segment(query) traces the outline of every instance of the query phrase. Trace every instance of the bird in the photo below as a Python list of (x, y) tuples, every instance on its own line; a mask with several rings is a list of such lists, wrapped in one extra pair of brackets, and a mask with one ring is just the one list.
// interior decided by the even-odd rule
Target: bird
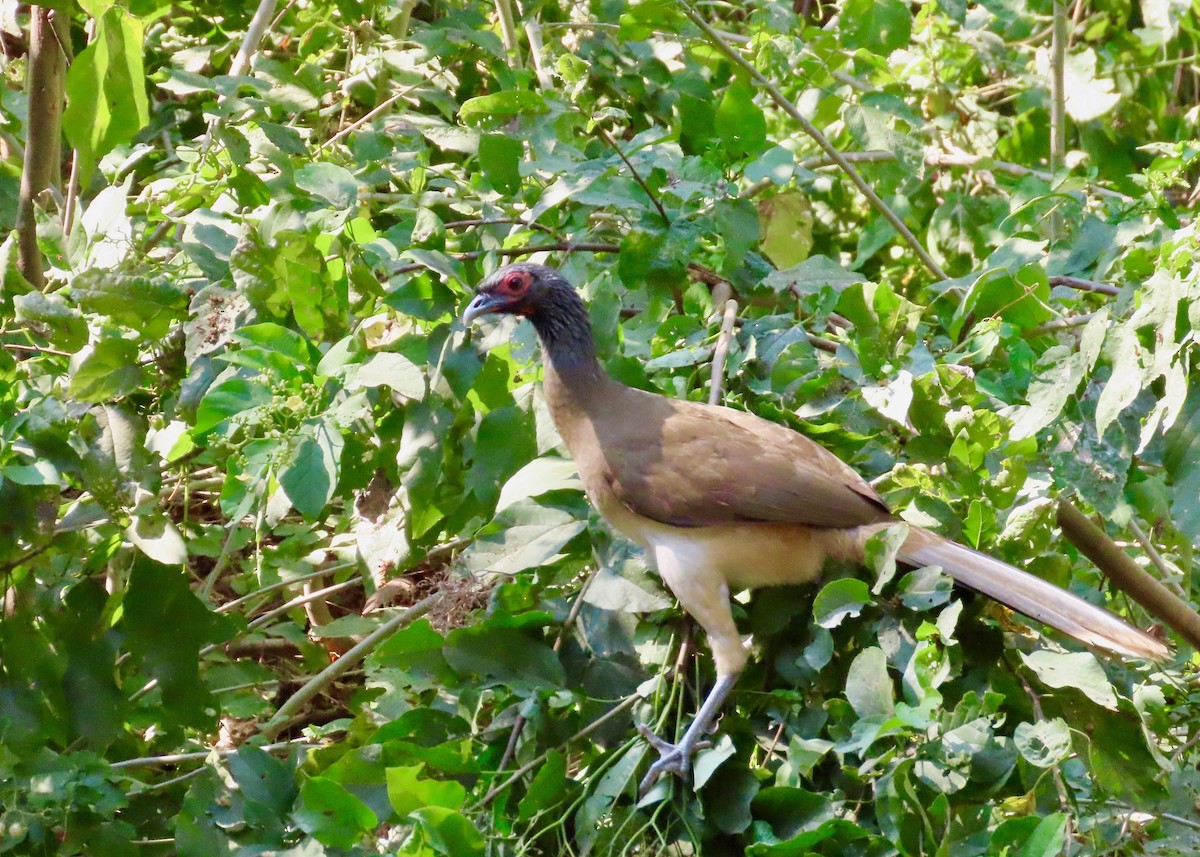
[[(641, 795), (668, 772), (688, 780), (693, 754), (703, 746), (750, 655), (734, 622), (729, 595), (740, 589), (815, 581), (828, 558), (862, 563), (867, 539), (901, 521), (866, 480), (830, 451), (799, 432), (744, 411), (668, 397), (625, 385), (609, 376), (599, 361), (587, 308), (580, 294), (555, 267), (517, 262), (497, 269), (480, 284), (461, 317), (466, 327), (485, 314), (509, 314), (530, 320), (541, 343), (544, 394), (551, 416), (576, 465), (588, 500), (611, 526), (638, 545), (682, 607), (705, 631), (715, 664), (716, 680), (678, 744), (640, 730), (659, 754), (641, 783)], [(1085, 644), (1123, 656), (1159, 661), (1169, 656), (1168, 646), (1108, 611), (1031, 574), (911, 523), (896, 559), (912, 567), (939, 566), (956, 581)]]

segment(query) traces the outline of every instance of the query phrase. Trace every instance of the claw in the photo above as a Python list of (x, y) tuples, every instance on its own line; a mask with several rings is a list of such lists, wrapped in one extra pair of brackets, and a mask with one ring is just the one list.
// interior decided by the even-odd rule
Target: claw
[(649, 791), (662, 776), (668, 773), (676, 775), (686, 782), (690, 779), (692, 756), (700, 750), (712, 746), (709, 740), (688, 741), (687, 736), (678, 744), (671, 743), (654, 734), (647, 725), (643, 724), (638, 727), (639, 732), (660, 755), (659, 759), (652, 764), (648, 772), (639, 785), (638, 800), (643, 799)]

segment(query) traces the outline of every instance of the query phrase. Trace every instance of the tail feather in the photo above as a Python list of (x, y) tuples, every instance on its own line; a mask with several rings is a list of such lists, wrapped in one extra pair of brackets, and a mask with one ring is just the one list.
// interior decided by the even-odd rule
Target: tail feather
[(1170, 655), (1170, 649), (1161, 642), (1126, 623), (1115, 615), (1031, 574), (925, 530), (913, 527), (899, 553), (899, 558), (908, 564), (941, 566), (955, 580), (1086, 644), (1128, 656), (1162, 660)]

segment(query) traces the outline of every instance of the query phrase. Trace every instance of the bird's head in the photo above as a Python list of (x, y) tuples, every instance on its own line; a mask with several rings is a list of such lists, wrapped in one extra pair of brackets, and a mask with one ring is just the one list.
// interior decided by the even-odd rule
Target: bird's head
[(463, 314), (463, 322), (468, 325), (479, 316), (492, 313), (513, 314), (528, 317), (535, 321), (545, 311), (566, 303), (580, 301), (574, 289), (557, 270), (546, 266), (529, 263), (517, 263), (500, 268), (487, 278), (479, 287), (475, 296)]
[(572, 366), (584, 367), (589, 375), (597, 375), (600, 371), (596, 360), (591, 323), (585, 306), (578, 292), (555, 268), (531, 263), (517, 263), (500, 268), (483, 282), (461, 318), (468, 327), (476, 318), (488, 314), (510, 314), (528, 318), (532, 322), (548, 358), (562, 369)]

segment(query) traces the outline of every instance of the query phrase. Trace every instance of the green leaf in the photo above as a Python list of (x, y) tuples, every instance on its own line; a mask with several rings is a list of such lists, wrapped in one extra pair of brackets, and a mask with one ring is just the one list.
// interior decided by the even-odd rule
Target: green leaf
[(550, 111), (544, 98), (538, 93), (530, 91), (507, 91), (471, 98), (464, 102), (459, 109), (459, 120), (466, 125), (476, 127), (496, 127), (518, 116), (542, 115)]
[(272, 399), (271, 391), (259, 381), (234, 377), (213, 386), (206, 392), (197, 409), (194, 429), (198, 434), (208, 431), (233, 416), (270, 403)]
[(91, 269), (79, 273), (72, 282), (71, 293), (81, 308), (106, 315), (116, 322), (134, 329), (147, 338), (156, 338), (165, 335), (171, 322), (184, 316), (188, 305), (187, 295), (167, 281), (140, 275), (132, 275), (98, 269)]
[(951, 329), (956, 335), (970, 314), (977, 322), (986, 318), (999, 317), (1021, 328), (1032, 327), (1053, 318), (1053, 312), (1048, 305), (1050, 288), (1045, 272), (1038, 263), (1022, 266), (1014, 273), (998, 268), (990, 269), (976, 278), (959, 309)]
[(908, 44), (912, 26), (912, 15), (907, 4), (899, 0), (849, 0), (843, 6), (839, 17), (841, 34), (845, 45), (852, 50), (861, 49), (884, 58), (895, 50)]
[(319, 270), (319, 258), (313, 253), (300, 250), (297, 259), (280, 255), (275, 264), (275, 270), (290, 302), (292, 311), (296, 321), (304, 332), (315, 339), (322, 339), (325, 331), (324, 305), (329, 297), (326, 282)]
[(1076, 392), (1082, 379), (1093, 367), (1109, 324), (1108, 310), (1100, 310), (1088, 323), (1081, 336), (1078, 350), (1062, 346), (1051, 346), (1038, 359), (1036, 377), (1030, 382), (1026, 397), (1028, 405), (1018, 407), (1015, 412), (1011, 437), (1016, 440), (1032, 437), (1056, 419), (1062, 412), (1067, 402)]
[(925, 611), (947, 603), (954, 593), (954, 579), (936, 567), (912, 570), (902, 578), (896, 590), (900, 596), (900, 603), (912, 610)]
[(760, 228), (759, 218), (754, 206), (749, 200), (735, 199), (733, 200), (720, 200), (715, 208), (714, 213), (717, 228), (725, 246), (724, 270), (730, 270), (741, 264), (747, 252), (759, 244)]
[(1023, 757), (1030, 763), (1038, 767), (1048, 768), (1066, 759), (1072, 751), (1071, 736), (1070, 730), (1066, 722), (1059, 717), (1034, 723), (1021, 722), (1014, 731), (1014, 742)]
[(814, 219), (807, 195), (799, 192), (784, 192), (764, 200), (758, 204), (758, 213), (761, 224), (762, 237), (761, 246), (763, 252), (778, 269), (786, 269), (798, 265), (807, 258), (813, 244), (812, 232)]
[(839, 264), (826, 256), (816, 255), (788, 268), (770, 273), (763, 281), (763, 285), (777, 292), (793, 290), (802, 295), (815, 294), (826, 287), (839, 291), (853, 284), (865, 282), (865, 277), (852, 271), (848, 271)]
[(1097, 400), (1095, 417), (1098, 435), (1102, 436), (1108, 427), (1136, 398), (1142, 389), (1146, 379), (1140, 357), (1141, 349), (1136, 332), (1128, 324), (1117, 324), (1110, 329), (1106, 338), (1104, 350), (1112, 364), (1112, 374)]
[(721, 765), (735, 754), (736, 748), (728, 735), (722, 735), (717, 741), (715, 746), (702, 750), (696, 754), (693, 763), (693, 789), (697, 791), (701, 790)]
[(143, 476), (147, 467), (147, 455), (144, 445), (145, 427), (138, 415), (127, 406), (104, 405), (93, 407), (78, 428), (79, 436), (85, 446), (80, 462), (85, 486), (110, 516), (117, 517), (122, 514), (125, 507), (132, 504), (135, 486)]
[(184, 540), (172, 521), (161, 513), (151, 516), (137, 515), (126, 530), (126, 534), (134, 545), (152, 560), (167, 565), (182, 565), (187, 562), (188, 556)]
[(574, 817), (579, 845), (586, 851), (590, 851), (600, 831), (602, 820), (611, 813), (617, 802), (632, 784), (636, 771), (644, 756), (647, 748), (645, 742), (637, 741), (622, 751), (599, 779), (593, 790)]
[[(256, 350), (277, 354), (292, 364), (307, 367), (311, 365), (316, 357), (314, 350), (308, 340), (298, 333), (275, 323), (268, 322), (244, 326), (232, 333), (230, 339), (241, 346), (241, 350)], [(264, 361), (255, 365), (256, 369), (275, 365)]]
[(499, 193), (513, 196), (519, 192), (521, 180), (519, 166), (524, 149), (522, 142), (518, 139), (503, 134), (484, 134), (480, 140), (478, 155), (480, 166), (485, 178)]
[(687, 262), (696, 237), (695, 232), (684, 225), (673, 224), (667, 231), (636, 228), (629, 231), (622, 240), (618, 266), (622, 280), (630, 284), (648, 283), (653, 286), (675, 286), (685, 278), (687, 270)]
[(275, 758), (258, 746), (244, 745), (227, 758), (228, 767), (244, 799), (265, 809), (271, 813), (282, 814), (288, 812), (298, 792), (292, 771), (284, 760)]
[(871, 604), (870, 592), (866, 583), (856, 578), (843, 578), (826, 583), (815, 597), (813, 604), (813, 620), (822, 627), (827, 629), (838, 627), (845, 618), (858, 616), (866, 605)]
[(337, 428), (326, 421), (305, 426), (302, 437), (290, 456), (289, 462), (279, 477), (280, 484), (295, 508), (309, 519), (319, 516), (333, 495), (339, 476), (339, 464), (344, 441)]
[(538, 813), (558, 805), (566, 798), (567, 770), (567, 760), (562, 752), (552, 749), (546, 759), (538, 769), (518, 807), (518, 818), (523, 821), (528, 821)]
[(845, 691), (847, 699), (860, 718), (879, 716), (890, 717), (894, 712), (893, 685), (887, 673), (887, 657), (880, 648), (872, 646), (861, 651), (854, 659), (847, 674)]
[(224, 641), (230, 629), (226, 619), (210, 612), (189, 587), (187, 577), (180, 569), (139, 558), (134, 563), (123, 603), (124, 607), (122, 626), (129, 651), (140, 663), (144, 671), (159, 682), (164, 710), (175, 722), (200, 728), (209, 728), (215, 725), (217, 708), (200, 677), (200, 649), (207, 644)]
[(647, 613), (671, 608), (671, 600), (658, 593), (650, 591), (623, 576), (608, 566), (602, 566), (596, 573), (581, 596), (584, 602), (604, 610), (613, 610), (634, 613)]
[(871, 536), (865, 547), (865, 564), (876, 572), (876, 582), (871, 589), (872, 594), (879, 595), (894, 576), (896, 571), (896, 558), (909, 533), (909, 527), (905, 524), (895, 524)]
[(1068, 816), (1063, 813), (1054, 813), (1041, 819), (1037, 826), (1025, 842), (1020, 851), (1018, 857), (1054, 857), (1061, 854), (1065, 841), (1068, 820)]
[(775, 839), (788, 839), (802, 833), (818, 830), (834, 819), (834, 810), (828, 798), (803, 788), (775, 786), (764, 788), (755, 796), (752, 805), (755, 816), (764, 820), (770, 827)]
[(1035, 672), (1044, 685), (1054, 688), (1074, 687), (1097, 704), (1112, 710), (1117, 710), (1117, 696), (1096, 657), (1089, 652), (1069, 653), (1059, 653), (1041, 650), (1027, 655), (1020, 653), (1025, 665)]
[(460, 674), (508, 685), (515, 688), (560, 687), (564, 681), (563, 668), (556, 653), (543, 641), (535, 640), (520, 630), (482, 624), (471, 627), (457, 629), (448, 636), (444, 650), (446, 661)]
[(1167, 789), (1157, 780), (1170, 763), (1159, 761), (1147, 746), (1146, 738), (1137, 715), (1094, 710), (1097, 716), (1089, 718), (1089, 722), (1077, 724), (1076, 728), (1084, 728), (1090, 737), (1087, 747), (1088, 759), (1099, 787), (1113, 794), (1148, 805), (1168, 798)]
[(541, 496), (548, 492), (560, 490), (582, 492), (582, 486), (575, 463), (571, 460), (555, 456), (545, 456), (531, 460), (505, 482), (496, 505), (497, 514), (518, 501)]
[(714, 122), (716, 132), (729, 151), (735, 155), (745, 155), (756, 154), (766, 147), (766, 121), (762, 110), (754, 101), (755, 90), (749, 83), (735, 79), (727, 89), (717, 109)]
[(491, 410), (481, 420), (476, 435), (474, 448), (470, 455), (470, 466), (466, 476), (466, 485), (482, 502), (489, 505), (497, 501), (501, 485), (537, 455), (535, 430), (530, 414), (515, 405)]
[(358, 200), (359, 183), (352, 173), (343, 167), (330, 163), (316, 163), (303, 165), (294, 172), (294, 179), (297, 187), (327, 202), (336, 209), (346, 209), (356, 204)]
[(426, 380), (424, 372), (408, 358), (400, 354), (391, 352), (381, 352), (374, 355), (367, 363), (363, 364), (354, 377), (356, 384), (363, 387), (373, 388), (386, 385), (402, 397), (413, 400), (424, 399), (426, 392)]
[(336, 848), (350, 849), (381, 822), (374, 812), (338, 782), (325, 777), (309, 777), (304, 779), (300, 788), (299, 801), (293, 815), (298, 826), (324, 844)]
[(1191, 539), (1193, 544), (1200, 545), (1200, 397), (1193, 395), (1185, 405), (1185, 411), (1188, 416), (1177, 421), (1167, 436), (1163, 456), (1163, 464), (1171, 480), (1171, 514), (1174, 524)]
[(84, 187), (88, 184), (98, 161), (116, 146), (129, 142), (150, 121), (143, 60), (144, 27), (142, 21), (115, 5), (96, 19), (95, 38), (72, 61), (66, 75), (67, 102), (62, 119), (63, 131), (79, 156), (79, 175)]
[(386, 769), (387, 794), (392, 806), (399, 817), (404, 818), (424, 807), (439, 807), (452, 810), (456, 810), (462, 806), (466, 796), (466, 790), (462, 785), (454, 781), (441, 781), (419, 777), (424, 770), (424, 765), (391, 767)]
[(412, 816), (436, 850), (448, 857), (469, 857), (485, 854), (485, 842), (478, 830), (467, 817), (454, 810), (443, 807), (429, 806), (413, 812)]
[(124, 397), (137, 390), (143, 380), (144, 374), (139, 362), (139, 349), (135, 343), (124, 339), (108, 338), (100, 341), (76, 368), (71, 377), (69, 392), (76, 399), (87, 402), (102, 402)]
[(73, 307), (68, 307), (59, 296), (48, 296), (36, 291), (21, 295), (15, 295), (12, 300), (17, 319), (44, 328), (50, 342), (58, 348), (70, 351), (76, 351), (88, 341), (88, 328), (81, 312)]

